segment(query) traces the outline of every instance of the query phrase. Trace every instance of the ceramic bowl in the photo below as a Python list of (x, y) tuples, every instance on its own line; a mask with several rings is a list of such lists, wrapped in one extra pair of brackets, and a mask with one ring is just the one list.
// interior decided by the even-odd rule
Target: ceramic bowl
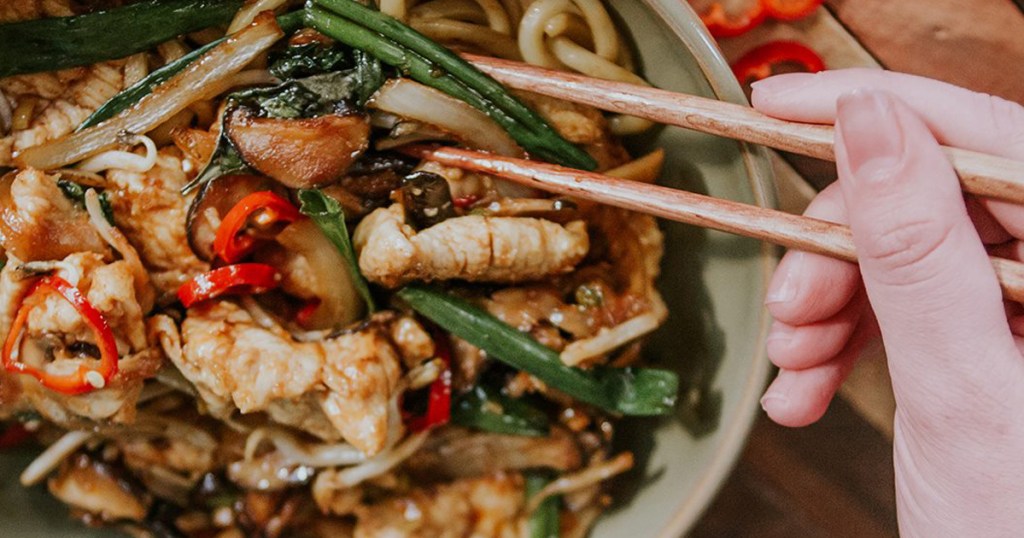
[[(770, 250), (759, 242), (676, 224), (664, 224), (666, 247), (661, 288), (671, 311), (669, 320), (647, 349), (654, 364), (679, 370), (683, 380), (678, 413), (666, 419), (628, 421), (620, 427), (620, 444), (636, 453), (638, 466), (615, 483), (616, 504), (601, 518), (592, 538), (675, 538), (684, 535), (704, 511), (734, 465), (755, 416), (769, 367), (762, 348), (768, 319), (761, 302), (774, 259)], [(743, 103), (744, 96), (723, 59), (685, 0), (610, 0), (610, 5), (634, 45), (646, 78), (657, 87)], [(764, 150), (677, 128), (664, 128), (629, 142), (636, 152), (660, 146), (668, 150), (663, 184), (768, 207), (774, 204), (769, 164)], [(52, 537), (81, 538), (111, 534), (85, 529), (67, 518), (65, 508), (48, 497), (43, 487), (23, 491), (16, 478), (33, 455), (6, 453), (0, 459), (0, 535), (23, 538)]]

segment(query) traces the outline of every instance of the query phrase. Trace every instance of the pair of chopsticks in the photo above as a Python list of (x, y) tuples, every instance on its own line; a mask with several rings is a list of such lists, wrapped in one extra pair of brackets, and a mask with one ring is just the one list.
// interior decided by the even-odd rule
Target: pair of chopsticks
[[(855, 263), (857, 255), (848, 226), (670, 188), (608, 177), (600, 174), (473, 151), (445, 147), (416, 149), (419, 156), (445, 165), (496, 175), (534, 188), (637, 211), (680, 222), (758, 239), (788, 248), (807, 251)], [(474, 65), (510, 87), (594, 107), (827, 160), (834, 160), (833, 145), (834, 130), (831, 126), (794, 123), (772, 118), (744, 106), (670, 91), (549, 70), (517, 62), (466, 55)], [(964, 192), (1024, 204), (1024, 163), (956, 148), (944, 148), (958, 173)], [(990, 258), (1006, 298), (1024, 303), (1024, 263), (996, 257)]]

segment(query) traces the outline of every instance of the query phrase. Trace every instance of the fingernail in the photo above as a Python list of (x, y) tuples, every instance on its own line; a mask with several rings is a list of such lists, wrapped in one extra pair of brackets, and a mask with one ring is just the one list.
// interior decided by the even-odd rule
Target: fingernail
[(878, 91), (858, 90), (840, 97), (837, 104), (838, 118), (837, 125), (845, 147), (847, 164), (855, 179), (862, 181), (883, 181), (897, 176), (904, 160), (904, 134), (896, 114), (892, 96)]
[(784, 409), (789, 406), (789, 401), (788, 397), (773, 392), (770, 390), (764, 394), (760, 401), (760, 405), (764, 411), (770, 414)]
[(799, 275), (804, 253), (800, 252), (796, 252), (784, 263), (780, 265), (779, 269), (773, 277), (766, 294), (765, 303), (767, 305), (791, 302), (796, 298), (800, 277)]

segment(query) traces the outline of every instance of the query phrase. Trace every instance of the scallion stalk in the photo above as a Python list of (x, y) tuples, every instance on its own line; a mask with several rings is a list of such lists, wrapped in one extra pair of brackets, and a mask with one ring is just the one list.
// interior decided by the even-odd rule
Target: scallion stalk
[(626, 368), (596, 367), (586, 370), (565, 365), (556, 352), (477, 307), (453, 295), (423, 286), (411, 285), (399, 290), (398, 295), (416, 311), (452, 334), (487, 352), (489, 356), (536, 377), (551, 387), (582, 401), (615, 413), (638, 416), (666, 415), (672, 412), (677, 397), (678, 379), (674, 372), (648, 368)]
[(229, 22), (242, 4), (242, 0), (145, 0), (122, 7), (77, 16), (44, 18), (9, 23), (0, 25), (0, 41), (3, 45), (3, 52), (0, 56), (0, 78), (18, 74), (64, 69), (129, 56), (180, 35)]

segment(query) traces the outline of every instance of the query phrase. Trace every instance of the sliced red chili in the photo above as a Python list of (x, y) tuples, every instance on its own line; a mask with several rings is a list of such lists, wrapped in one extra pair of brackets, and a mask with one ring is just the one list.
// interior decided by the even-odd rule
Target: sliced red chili
[(224, 216), (218, 229), (213, 244), (213, 251), (226, 262), (234, 263), (242, 259), (255, 248), (256, 238), (245, 232), (251, 221), (255, 221), (262, 227), (267, 227), (280, 222), (293, 222), (303, 217), (297, 208), (286, 199), (271, 191), (258, 191), (245, 196)]
[[(81, 394), (105, 387), (118, 372), (118, 353), (114, 336), (105, 318), (85, 297), (77, 288), (58, 276), (50, 275), (35, 281), (24, 297), (3, 346), (0, 358), (6, 371), (33, 376), (43, 385), (52, 390), (71, 395)], [(95, 338), (95, 343), (100, 353), (99, 365), (95, 368), (82, 363), (74, 372), (63, 374), (53, 374), (44, 369), (36, 368), (19, 361), (15, 356), (15, 348), (20, 349), (21, 336), (31, 310), (41, 304), (46, 295), (55, 293), (71, 304), (84, 320)]]
[(767, 16), (763, 0), (744, 0), (730, 4), (740, 4), (736, 6), (731, 5), (727, 8), (724, 1), (714, 1), (698, 14), (712, 36), (718, 38), (739, 36), (755, 28), (765, 21)]
[(275, 288), (280, 285), (281, 277), (277, 270), (269, 265), (257, 263), (244, 263), (221, 267), (199, 275), (190, 280), (180, 287), (178, 291), (178, 297), (182, 304), (187, 308), (197, 303), (227, 294), (241, 295), (263, 293)]
[(443, 370), (435, 381), (430, 386), (427, 402), (427, 410), (425, 415), (413, 419), (409, 424), (410, 430), (417, 432), (445, 425), (451, 420), (451, 399), (452, 385), (451, 356), (448, 341), (442, 334), (435, 338), (436, 354), (443, 363)]
[(735, 75), (743, 86), (779, 73), (791, 71), (816, 72), (826, 69), (824, 62), (818, 54), (808, 47), (800, 43), (792, 41), (773, 41), (754, 48), (739, 59), (732, 67)]
[(764, 5), (767, 16), (777, 20), (788, 21), (793, 21), (801, 19), (813, 14), (818, 7), (823, 3), (823, 0), (761, 0)]

